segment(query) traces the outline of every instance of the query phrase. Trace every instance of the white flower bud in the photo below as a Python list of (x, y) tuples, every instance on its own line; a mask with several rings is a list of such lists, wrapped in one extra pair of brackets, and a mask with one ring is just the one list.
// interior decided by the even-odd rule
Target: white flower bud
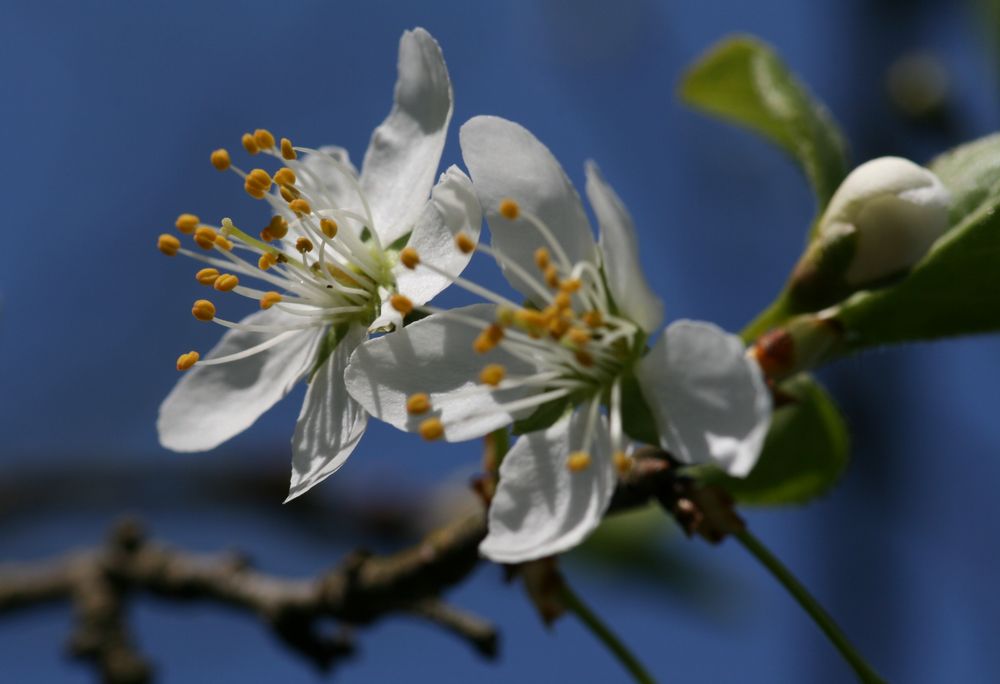
[(839, 235), (853, 235), (855, 242), (853, 252), (844, 275), (845, 282), (854, 289), (864, 287), (907, 270), (920, 260), (949, 226), (950, 194), (934, 173), (908, 160), (897, 157), (882, 157), (862, 164), (850, 173), (837, 190), (820, 221), (819, 238), (829, 240)]

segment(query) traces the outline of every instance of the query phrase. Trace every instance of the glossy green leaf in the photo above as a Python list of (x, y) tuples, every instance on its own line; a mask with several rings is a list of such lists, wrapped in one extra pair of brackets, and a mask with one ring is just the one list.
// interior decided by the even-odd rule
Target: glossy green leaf
[(933, 161), (930, 166), (953, 194), (952, 228), (908, 275), (892, 287), (856, 295), (843, 305), (839, 318), (847, 330), (847, 352), (871, 346), (1000, 330), (1000, 135), (994, 135), (957, 148)]
[(714, 46), (689, 69), (681, 82), (679, 92), (683, 101), (694, 107), (754, 130), (782, 148), (801, 165), (817, 196), (820, 208), (824, 207), (847, 173), (845, 144), (836, 124), (825, 107), (813, 98), (807, 90), (788, 69), (770, 46), (750, 36), (735, 36), (724, 40)]
[(849, 440), (846, 427), (838, 409), (823, 388), (804, 373), (790, 380), (780, 387), (790, 400), (776, 410), (760, 459), (747, 478), (728, 477), (716, 470), (700, 473), (705, 480), (721, 484), (741, 503), (755, 505), (780, 505), (804, 503), (825, 493), (837, 482), (849, 461)]

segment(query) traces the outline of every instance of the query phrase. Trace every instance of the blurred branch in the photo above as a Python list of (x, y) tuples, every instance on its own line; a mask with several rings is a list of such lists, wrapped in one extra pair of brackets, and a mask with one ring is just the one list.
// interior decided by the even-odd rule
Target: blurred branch
[[(126, 617), (127, 602), (134, 593), (146, 593), (166, 600), (212, 602), (246, 612), (266, 624), (287, 647), (325, 670), (355, 651), (348, 633), (322, 629), (322, 621), (332, 620), (351, 626), (366, 626), (393, 614), (417, 616), (462, 638), (484, 656), (494, 657), (498, 649), (495, 627), (480, 618), (454, 608), (439, 598), (446, 589), (465, 580), (479, 562), (478, 545), (486, 533), (486, 515), (479, 511), (440, 528), (412, 547), (387, 555), (373, 555), (363, 551), (352, 552), (338, 566), (312, 579), (280, 578), (253, 570), (246, 558), (236, 554), (197, 555), (148, 539), (138, 523), (128, 520), (117, 525), (103, 545), (46, 560), (21, 564), (0, 564), (0, 616), (51, 602), (70, 602), (74, 608), (75, 628), (70, 644), (71, 654), (96, 666), (107, 684), (132, 684), (150, 681), (153, 670), (130, 637)], [(692, 481), (679, 476), (661, 451), (646, 450), (619, 484), (608, 514), (656, 502), (672, 513), (688, 534), (698, 534), (713, 542), (742, 524), (716, 490), (696, 487)]]

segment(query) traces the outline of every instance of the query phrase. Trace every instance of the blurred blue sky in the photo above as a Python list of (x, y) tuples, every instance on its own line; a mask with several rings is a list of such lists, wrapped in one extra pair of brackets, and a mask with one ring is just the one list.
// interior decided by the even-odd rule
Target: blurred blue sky
[[(180, 456), (159, 449), (153, 428), (158, 405), (177, 378), (173, 360), (182, 350), (209, 348), (220, 332), (187, 313), (197, 293), (190, 264), (160, 256), (154, 242), (181, 211), (264, 225), (264, 208), (246, 197), (238, 180), (213, 171), (207, 154), (219, 145), (237, 149), (240, 133), (263, 125), (304, 145), (341, 144), (360, 162), (372, 129), (389, 111), (399, 33), (418, 24), (430, 29), (442, 46), (456, 92), (455, 118), (442, 163), (460, 163), (457, 125), (476, 113), (500, 114), (525, 125), (550, 147), (580, 188), (585, 158), (597, 160), (632, 212), (642, 239), (644, 264), (671, 317), (701, 317), (736, 330), (771, 299), (797, 256), (814, 207), (806, 185), (790, 161), (754, 137), (682, 108), (672, 94), (682, 68), (723, 34), (746, 30), (772, 42), (847, 129), (855, 162), (890, 152), (923, 161), (949, 145), (993, 131), (1000, 120), (994, 35), (972, 2), (710, 0), (701, 3), (581, 0), (498, 2), (140, 2), (64, 3), (15, 0), (0, 7), (0, 126), (8, 159), (0, 174), (6, 192), (5, 229), (15, 249), (0, 272), (0, 482), (73, 472), (81, 489), (99, 492), (86, 507), (70, 503), (0, 526), (0, 559), (32, 558), (96, 540), (120, 509), (139, 510), (159, 535), (194, 549), (239, 545), (273, 571), (311, 575), (353, 546), (350, 538), (319, 546), (314, 531), (290, 527), (279, 506), (234, 510), (181, 490), (121, 490), (86, 479), (87, 468), (182, 472), (188, 479), (256, 467), (285, 468), (299, 393), (216, 453)], [(991, 506), (1000, 473), (1000, 341), (990, 338), (910, 347), (847, 360), (825, 375), (854, 429), (855, 461), (838, 491), (803, 510), (747, 513), (752, 525), (817, 593), (873, 662), (893, 682), (985, 681), (1000, 668), (992, 637), (1000, 628), (998, 519)], [(676, 548), (721, 585), (709, 607), (571, 562), (569, 576), (664, 682), (849, 682), (850, 671), (790, 600), (735, 546), (686, 543)], [(362, 634), (362, 656), (341, 668), (339, 681), (469, 681), (622, 680), (617, 664), (571, 619), (546, 633), (517, 589), (501, 585), (497, 568), (486, 567), (454, 596), (458, 603), (499, 621), (505, 654), (498, 664), (485, 664), (448, 636), (400, 619)], [(137, 633), (167, 682), (314, 682), (319, 677), (280, 648), (254, 622), (211, 608), (141, 603)], [(384, 481), (429, 482), (476, 467), (475, 447), (426, 445), (376, 426), (333, 485), (309, 494), (318, 498)], [(0, 681), (87, 682), (90, 673), (59, 658), (69, 611), (54, 609), (0, 621)], [(948, 126), (930, 127), (899, 118), (884, 96), (885, 69), (904, 50), (933, 50), (952, 76)], [(338, 526), (338, 520), (311, 519), (316, 530)], [(487, 264), (475, 266), (478, 278), (496, 278)]]

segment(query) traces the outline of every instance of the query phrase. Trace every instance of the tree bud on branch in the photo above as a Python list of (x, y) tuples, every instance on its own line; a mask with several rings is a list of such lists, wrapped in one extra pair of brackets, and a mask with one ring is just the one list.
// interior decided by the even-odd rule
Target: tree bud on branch
[(819, 221), (816, 237), (794, 270), (788, 291), (794, 310), (815, 310), (839, 302), (855, 291), (881, 286), (904, 274), (924, 256), (936, 240), (948, 229), (950, 194), (934, 173), (906, 159), (895, 157), (882, 157), (863, 164), (850, 173), (837, 190)]

